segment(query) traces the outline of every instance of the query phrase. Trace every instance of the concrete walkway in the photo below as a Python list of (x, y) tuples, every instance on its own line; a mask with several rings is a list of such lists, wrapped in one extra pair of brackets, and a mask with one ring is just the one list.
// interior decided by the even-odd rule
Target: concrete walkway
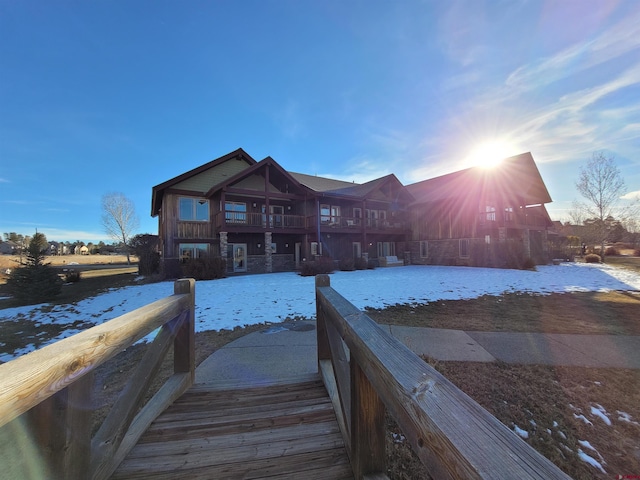
[[(503, 361), (508, 363), (613, 368), (640, 368), (640, 336), (586, 335), (562, 334), (486, 332), (468, 332), (455, 330), (398, 326), (381, 326), (419, 355), (425, 355), (440, 361), (458, 361), (481, 362)], [(314, 321), (303, 321), (275, 325), (237, 339), (211, 355), (196, 369), (196, 383), (215, 381), (274, 381), (317, 371), (316, 327)]]

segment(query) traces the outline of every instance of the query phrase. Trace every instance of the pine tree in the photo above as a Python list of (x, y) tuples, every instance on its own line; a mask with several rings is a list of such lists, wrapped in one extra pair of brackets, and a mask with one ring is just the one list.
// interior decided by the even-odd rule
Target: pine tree
[(29, 303), (38, 303), (50, 300), (61, 292), (62, 282), (55, 269), (45, 262), (45, 257), (44, 253), (47, 247), (46, 237), (40, 233), (36, 233), (30, 242), (26, 252), (26, 258), (22, 263), (20, 267), (13, 270), (7, 281), (7, 287), (11, 295), (19, 301)]

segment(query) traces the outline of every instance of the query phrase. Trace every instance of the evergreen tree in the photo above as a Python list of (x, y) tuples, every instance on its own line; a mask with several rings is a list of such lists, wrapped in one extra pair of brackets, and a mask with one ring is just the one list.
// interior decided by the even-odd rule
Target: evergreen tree
[(7, 281), (7, 287), (11, 295), (19, 301), (29, 303), (35, 303), (44, 302), (52, 299), (61, 292), (62, 282), (55, 269), (45, 262), (45, 253), (47, 246), (46, 237), (42, 234), (36, 233), (30, 242), (26, 252), (26, 259), (22, 262), (20, 267), (13, 270)]

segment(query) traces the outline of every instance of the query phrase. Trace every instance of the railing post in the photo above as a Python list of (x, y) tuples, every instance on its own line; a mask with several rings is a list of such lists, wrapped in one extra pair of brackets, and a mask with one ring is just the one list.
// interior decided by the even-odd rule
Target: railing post
[(385, 407), (366, 375), (352, 355), (350, 363), (351, 367), (351, 462), (355, 478), (359, 480), (365, 475), (386, 473), (385, 438)]
[[(321, 302), (316, 290), (316, 317), (317, 339), (318, 365), (323, 360), (331, 360), (331, 355), (324, 313), (321, 308)], [(315, 280), (315, 285), (316, 289), (320, 287), (326, 287), (330, 286), (330, 280), (329, 276), (325, 274), (316, 275)]]
[(189, 310), (187, 316), (187, 321), (182, 323), (174, 341), (174, 373), (190, 372), (193, 381), (195, 377), (195, 279), (179, 279), (174, 284), (174, 294), (188, 294), (191, 296), (189, 304)]
[(29, 431), (33, 440), (39, 447), (43, 462), (43, 468), (47, 468), (48, 472), (40, 472), (43, 478), (55, 478), (77, 480), (86, 478), (90, 463), (91, 445), (92, 408), (91, 395), (93, 384), (93, 373), (91, 372), (76, 380), (66, 388), (53, 395), (31, 409), (27, 414), (29, 421)]

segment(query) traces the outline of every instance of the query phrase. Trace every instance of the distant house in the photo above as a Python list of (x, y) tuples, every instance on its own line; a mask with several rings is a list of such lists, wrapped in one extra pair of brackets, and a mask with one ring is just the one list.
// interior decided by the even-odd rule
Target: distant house
[(211, 255), (226, 257), (228, 273), (257, 273), (295, 270), (304, 262), (320, 256), (328, 256), (336, 260), (361, 257), (377, 262), (380, 257), (396, 256), (408, 263), (439, 263), (470, 264), (477, 245), (511, 241), (518, 241), (526, 255), (544, 258), (546, 229), (551, 223), (544, 204), (551, 201), (530, 153), (505, 160), (495, 171), (470, 169), (404, 187), (393, 174), (360, 184), (287, 171), (270, 157), (257, 162), (241, 148), (153, 187), (151, 215), (158, 218), (158, 229), (163, 269), (168, 276), (178, 276), (181, 264), (195, 258)]
[(0, 241), (0, 254), (5, 254), (9, 255), (13, 254), (17, 254), (19, 250), (18, 246), (15, 242), (11, 241)]

